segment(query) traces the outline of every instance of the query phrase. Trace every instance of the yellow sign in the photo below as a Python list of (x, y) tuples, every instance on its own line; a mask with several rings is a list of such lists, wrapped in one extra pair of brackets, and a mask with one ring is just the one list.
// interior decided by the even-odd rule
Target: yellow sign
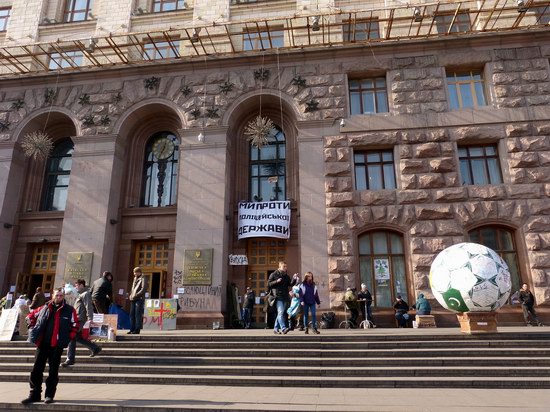
[(212, 285), (212, 265), (213, 249), (201, 249), (199, 250), (185, 250), (184, 255), (183, 285)]
[(91, 281), (91, 275), (93, 256), (93, 252), (68, 252), (65, 268), (64, 277), (64, 283), (74, 283), (78, 279), (84, 279), (88, 285)]

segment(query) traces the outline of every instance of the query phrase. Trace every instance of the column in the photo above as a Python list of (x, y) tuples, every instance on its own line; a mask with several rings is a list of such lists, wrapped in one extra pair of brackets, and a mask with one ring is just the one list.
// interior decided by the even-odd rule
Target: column
[(329, 308), (329, 288), (327, 238), (324, 147), (323, 142), (324, 136), (339, 134), (332, 119), (328, 121), (306, 121), (298, 122), (299, 196), (299, 209), (300, 219), (299, 238), (302, 273), (310, 271), (314, 274), (323, 308)]
[(110, 223), (110, 219), (117, 219), (121, 193), (121, 186), (123, 171), (123, 147), (116, 135), (100, 135), (96, 136), (83, 136), (74, 138), (75, 146), (67, 200), (60, 243), (55, 285), (59, 286), (63, 284), (63, 278), (68, 252), (93, 252), (93, 259), (91, 273), (91, 280), (98, 278), (102, 271), (113, 269), (117, 235), (117, 226)]
[[(226, 219), (228, 212), (228, 196), (230, 192), (230, 182), (228, 178), (226, 132), (226, 128), (210, 128), (204, 132), (204, 142), (197, 141), (200, 130), (179, 131), (183, 141), (180, 146), (180, 160), (177, 207), (178, 211), (174, 259), (173, 294), (178, 294), (183, 316), (178, 321), (178, 326), (212, 327), (212, 322), (223, 322), (222, 312), (225, 311), (225, 301), (228, 265), (227, 258), (228, 223)], [(203, 249), (213, 249), (212, 279), (210, 285), (187, 285), (183, 279), (185, 250), (202, 250)], [(178, 293), (178, 288), (185, 288), (185, 293)]]
[(0, 141), (0, 291), (9, 286), (7, 283), (9, 278), (8, 267), (10, 255), (13, 254), (11, 248), (16, 231), (15, 223), (17, 208), (20, 203), (20, 196), (22, 192), (23, 182), (23, 178), (25, 171), (25, 159), (20, 151), (15, 151), (15, 142), (9, 141)]

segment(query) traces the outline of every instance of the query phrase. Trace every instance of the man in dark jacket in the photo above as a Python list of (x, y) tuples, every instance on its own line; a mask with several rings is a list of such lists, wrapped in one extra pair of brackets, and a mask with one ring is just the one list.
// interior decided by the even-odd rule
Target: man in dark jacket
[(523, 315), (527, 326), (532, 326), (531, 320), (530, 322), (529, 317), (530, 313), (532, 317), (535, 322), (536, 322), (538, 326), (543, 326), (538, 317), (534, 308), (535, 302), (534, 297), (532, 293), (528, 288), (528, 284), (523, 284), (521, 288), (518, 293), (518, 298), (522, 305)]
[(243, 308), (243, 318), (245, 325), (245, 329), (249, 329), (251, 325), (251, 319), (255, 302), (255, 293), (250, 287), (246, 287), (246, 292), (244, 297)]
[(91, 291), (92, 301), (96, 312), (99, 313), (108, 314), (108, 310), (110, 302), (112, 298), (112, 287), (113, 275), (109, 272), (105, 271), (100, 278), (95, 281), (92, 286)]
[(287, 273), (287, 263), (281, 260), (277, 270), (270, 274), (268, 281), (268, 286), (271, 290), (272, 295), (276, 297), (275, 305), (277, 309), (277, 316), (274, 327), (274, 333), (279, 334), (281, 333), (286, 334), (289, 330), (286, 324), (286, 310), (288, 306), (290, 297), (289, 296), (289, 288), (291, 284), (291, 280)]
[(46, 303), (46, 299), (41, 287), (37, 287), (36, 289), (36, 293), (34, 295), (32, 299), (31, 306), (30, 304), (29, 309), (36, 309), (42, 306)]
[(396, 302), (394, 302), (393, 306), (395, 310), (395, 317), (398, 323), (398, 327), (407, 327), (408, 322), (410, 318), (409, 313), (408, 315), (409, 307), (408, 303), (404, 301), (400, 295), (398, 295)]
[(30, 377), (30, 395), (20, 403), (27, 404), (41, 401), (42, 384), (45, 366), (47, 361), (49, 366), (49, 374), (47, 379), (44, 403), (52, 403), (55, 395), (58, 382), (58, 372), (63, 350), (75, 336), (79, 326), (77, 314), (74, 308), (65, 302), (63, 289), (54, 289), (53, 299), (45, 305), (31, 312), (26, 318), (29, 325), (28, 341), (37, 345), (34, 365)]
[(64, 367), (74, 365), (75, 361), (76, 348), (76, 344), (79, 343), (87, 347), (90, 351), (90, 357), (93, 357), (100, 353), (102, 349), (99, 346), (82, 336), (82, 329), (87, 321), (92, 321), (93, 317), (93, 308), (91, 295), (86, 286), (86, 281), (83, 279), (78, 279), (74, 285), (78, 292), (78, 296), (74, 305), (79, 321), (79, 329), (75, 338), (69, 343), (66, 361), (61, 365)]

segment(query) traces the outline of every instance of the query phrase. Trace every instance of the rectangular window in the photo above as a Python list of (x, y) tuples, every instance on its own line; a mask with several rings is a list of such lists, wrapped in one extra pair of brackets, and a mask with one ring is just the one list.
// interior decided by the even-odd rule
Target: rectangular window
[(153, 12), (159, 12), (179, 10), (183, 10), (187, 8), (186, 1), (182, 0), (153, 0)]
[(542, 25), (546, 25), (550, 23), (550, 5), (548, 6), (543, 6), (534, 8), (530, 8), (530, 10), (533, 10), (535, 14), (536, 19), (536, 23), (534, 24)]
[(396, 189), (396, 182), (394, 168), (393, 150), (370, 151), (363, 151), (355, 153), (354, 157), (355, 179), (356, 190), (371, 190), (392, 189)]
[(455, 18), (455, 13), (451, 14), (441, 14), (435, 16), (435, 22), (438, 33), (451, 33), (466, 32), (470, 30), (471, 26), (470, 21), (470, 17), (468, 13), (458, 13)]
[(11, 8), (0, 8), (0, 31), (4, 31), (6, 30), (10, 14)]
[(388, 112), (388, 102), (386, 81), (385, 77), (378, 77), (373, 78), (354, 80), (349, 81), (350, 100), (351, 114), (380, 113)]
[(64, 13), (64, 22), (72, 22), (83, 21), (87, 20), (90, 16), (89, 15), (92, 10), (93, 0), (67, 0)]
[(352, 21), (346, 20), (348, 21), (344, 21), (343, 30), (343, 38), (344, 42), (352, 42), (373, 39), (380, 39), (379, 28), (379, 24), (377, 20), (360, 20)]
[(243, 51), (257, 50), (261, 50), (266, 49), (284, 47), (284, 30), (279, 30), (271, 29), (268, 31), (257, 31), (249, 30), (243, 33)]
[(50, 59), (49, 66), (49, 70), (56, 70), (61, 68), (65, 68), (76, 67), (81, 66), (83, 62), (83, 55), (81, 51), (66, 51), (61, 54), (59, 53), (52, 53)]
[(502, 176), (500, 166), (497, 145), (485, 145), (483, 146), (466, 146), (458, 148), (461, 174), (463, 185), (475, 185), (498, 184), (502, 184)]
[(481, 71), (468, 71), (466, 72), (454, 72), (447, 75), (447, 85), (450, 102), (450, 108), (453, 110), (457, 109), (478, 107), (487, 105), (484, 88), (484, 79)]
[(143, 60), (158, 60), (163, 59), (174, 58), (179, 57), (179, 48), (180, 44), (179, 40), (175, 40), (170, 43), (166, 41), (160, 42), (150, 43), (144, 44), (143, 49)]

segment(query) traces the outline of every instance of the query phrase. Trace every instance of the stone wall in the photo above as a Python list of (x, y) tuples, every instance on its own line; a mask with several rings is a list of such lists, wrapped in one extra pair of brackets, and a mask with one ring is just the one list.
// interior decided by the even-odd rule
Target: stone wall
[[(415, 127), (395, 127), (408, 122), (392, 121), (390, 117), (376, 123), (376, 131), (358, 131), (325, 138), (325, 173), (330, 289), (332, 306), (340, 306), (343, 292), (347, 286), (358, 286), (359, 280), (356, 241), (361, 233), (376, 228), (393, 229), (403, 233), (409, 259), (409, 292), (415, 294), (421, 291), (430, 295), (428, 276), (431, 263), (439, 252), (450, 245), (464, 241), (470, 228), (485, 224), (501, 224), (516, 231), (518, 256), (523, 254), (524, 264), (520, 264), (523, 279), (534, 287), (538, 304), (550, 302), (550, 191), (550, 129), (546, 120), (500, 122), (491, 119), (491, 111), (499, 108), (548, 104), (548, 60), (541, 58), (539, 48), (533, 48), (495, 50), (490, 65), (495, 83), (486, 86), (494, 89), (496, 100), (484, 115), (487, 120), (470, 124), (442, 115), (437, 120), (451, 120), (448, 125), (439, 125), (425, 117), (424, 127), (419, 127), (422, 123), (422, 116), (409, 123)], [(444, 112), (447, 108), (443, 67), (438, 67), (435, 55), (395, 59), (388, 75), (392, 114), (419, 115)], [(371, 148), (394, 148), (398, 186), (397, 190), (354, 191), (353, 151)], [(498, 144), (504, 178), (503, 184), (475, 186), (461, 185), (456, 146), (476, 144)], [(542, 113), (540, 119), (548, 115), (547, 110)]]

